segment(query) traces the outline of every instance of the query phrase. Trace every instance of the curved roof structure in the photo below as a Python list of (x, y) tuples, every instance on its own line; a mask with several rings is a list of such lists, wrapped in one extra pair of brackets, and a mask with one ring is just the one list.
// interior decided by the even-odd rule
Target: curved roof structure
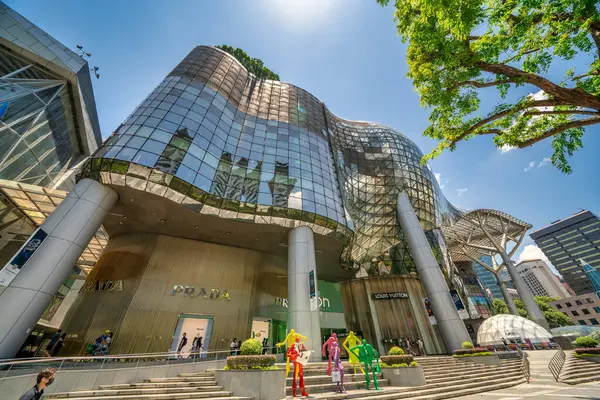
[(504, 249), (507, 241), (513, 241), (519, 244), (525, 232), (533, 226), (502, 211), (490, 209), (478, 209), (466, 213), (460, 217), (451, 225), (446, 225), (442, 228), (452, 259), (456, 261), (472, 261), (480, 258), (481, 256), (499, 253), (498, 244)]
[(528, 339), (535, 343), (542, 342), (548, 342), (553, 335), (542, 327), (531, 320), (519, 316), (507, 314), (499, 314), (485, 320), (479, 328), (477, 335), (477, 342), (481, 345), (501, 344), (503, 337), (507, 340), (516, 339), (524, 340)]
[(556, 328), (551, 329), (551, 333), (555, 336), (572, 336), (576, 338), (583, 336), (589, 336), (597, 340), (600, 340), (600, 327), (594, 326), (589, 326), (575, 325), (573, 326), (568, 326)]

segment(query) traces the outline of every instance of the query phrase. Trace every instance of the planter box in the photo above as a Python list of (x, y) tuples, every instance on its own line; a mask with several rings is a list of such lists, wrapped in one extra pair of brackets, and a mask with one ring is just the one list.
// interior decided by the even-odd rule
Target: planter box
[(494, 355), (480, 356), (458, 357), (457, 358), (462, 361), (473, 362), (473, 363), (491, 365), (501, 365), (501, 361), (498, 356), (495, 354)]
[(415, 367), (384, 368), (381, 368), (384, 379), (388, 379), (391, 386), (401, 387), (416, 386), (421, 386), (426, 384), (426, 381), (423, 369), (420, 365)]
[(230, 391), (236, 396), (251, 397), (258, 400), (279, 400), (286, 397), (286, 385), (285, 368), (278, 370), (227, 370), (215, 370), (217, 384), (224, 387), (225, 390)]
[(598, 363), (600, 363), (600, 356), (595, 356), (591, 357), (576, 357), (576, 358), (581, 360), (593, 362)]

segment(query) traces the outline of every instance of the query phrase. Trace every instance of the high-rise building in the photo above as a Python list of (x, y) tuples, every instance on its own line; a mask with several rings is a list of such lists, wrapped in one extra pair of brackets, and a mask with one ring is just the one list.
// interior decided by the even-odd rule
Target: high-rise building
[(558, 311), (562, 312), (570, 318), (575, 324), (582, 325), (600, 325), (600, 300), (594, 293), (588, 293), (588, 294), (570, 297), (547, 303)]
[(584, 272), (585, 272), (592, 284), (594, 293), (596, 294), (599, 299), (600, 299), (600, 271), (599, 271), (595, 269), (585, 262), (586, 261), (581, 260), (582, 268)]
[(534, 296), (546, 296), (563, 298), (570, 297), (569, 293), (561, 283), (558, 277), (553, 273), (545, 262), (540, 259), (523, 261), (516, 265), (517, 272), (521, 275)]
[[(482, 286), (491, 294), (492, 300), (497, 299), (504, 300), (504, 297), (495, 275), (495, 274), (490, 271), (477, 263), (473, 263), (473, 266)], [(507, 287), (514, 288), (514, 286), (506, 269), (504, 268), (500, 271), (500, 276), (503, 281), (507, 282)], [(492, 261), (490, 256), (484, 256), (480, 258), (484, 263), (491, 266), (492, 265)]]
[(531, 233), (531, 237), (549, 259), (577, 295), (581, 295), (593, 292), (593, 285), (579, 264), (579, 258), (583, 260), (596, 270), (600, 270), (600, 218), (589, 210), (584, 210), (568, 217), (554, 222), (548, 226)]

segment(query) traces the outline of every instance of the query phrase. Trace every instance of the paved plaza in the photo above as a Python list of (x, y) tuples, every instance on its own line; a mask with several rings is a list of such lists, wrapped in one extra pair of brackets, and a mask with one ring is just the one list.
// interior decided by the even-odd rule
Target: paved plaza
[(552, 383), (537, 383), (523, 384), (510, 388), (491, 392), (487, 392), (468, 396), (457, 397), (457, 399), (466, 400), (543, 400), (573, 399), (590, 400), (600, 400), (600, 382), (596, 382), (572, 386), (554, 382)]

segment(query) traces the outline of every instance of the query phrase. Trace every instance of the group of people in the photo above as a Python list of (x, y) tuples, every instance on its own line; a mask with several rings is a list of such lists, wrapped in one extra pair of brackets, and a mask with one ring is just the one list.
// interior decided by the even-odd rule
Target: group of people
[(55, 357), (63, 346), (66, 337), (66, 333), (62, 333), (60, 328), (50, 339), (44, 350), (44, 357)]
[(417, 339), (415, 343), (418, 349), (419, 353), (420, 354), (416, 354), (413, 349), (413, 343), (410, 338), (406, 337), (400, 341), (400, 347), (402, 347), (405, 351), (405, 353), (415, 356), (419, 355), (420, 356), (425, 356), (426, 354), (423, 341), (421, 339)]
[(111, 346), (113, 336), (113, 332), (107, 329), (103, 334), (98, 337), (95, 342), (95, 349), (93, 353), (95, 355), (108, 355), (110, 344)]
[(232, 356), (239, 355), (241, 346), (241, 341), (236, 338), (233, 338), (232, 341), (229, 346), (230, 348), (231, 354)]

